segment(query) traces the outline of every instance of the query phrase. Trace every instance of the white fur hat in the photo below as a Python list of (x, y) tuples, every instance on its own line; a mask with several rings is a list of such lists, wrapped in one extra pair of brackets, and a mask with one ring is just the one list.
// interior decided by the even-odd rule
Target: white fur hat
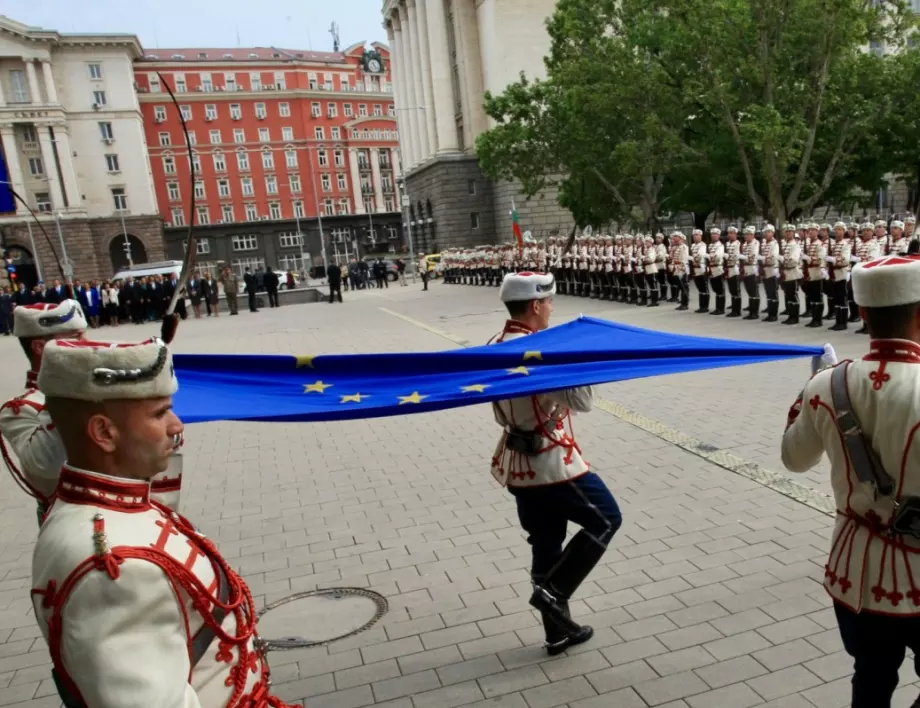
[(848, 229), (847, 224), (841, 221), (837, 221), (833, 226), (835, 230), (839, 228), (845, 231)]
[(554, 275), (550, 274), (527, 272), (507, 273), (502, 282), (500, 292), (501, 302), (527, 301), (552, 297), (556, 291)]
[(900, 255), (891, 255), (864, 263), (857, 264), (852, 271), (854, 299), (859, 306), (873, 308), (896, 306), (920, 302), (920, 256)]
[(899, 220), (893, 220), (890, 225), (892, 229), (896, 228), (903, 229), (904, 227), (904, 222), (903, 222)]
[(887, 222), (883, 219), (879, 219), (874, 222), (874, 226), (877, 227), (887, 227)]
[(713, 235), (721, 235), (721, 229), (715, 227), (711, 229), (710, 230), (710, 234)]
[(47, 303), (39, 303), (19, 306), (14, 309), (14, 336), (22, 338), (48, 337), (59, 334), (70, 333), (78, 333), (87, 329), (87, 324), (82, 308), (76, 300), (66, 299), (59, 304)]
[(171, 396), (178, 390), (171, 354), (164, 342), (156, 338), (139, 343), (99, 342), (72, 340), (52, 340), (44, 349), (37, 387), (47, 396), (97, 402), (115, 399), (145, 399)]
[(764, 226), (762, 230), (764, 233), (771, 232), (775, 232), (775, 228), (771, 223), (770, 225), (769, 223)]
[(754, 234), (756, 233), (756, 229), (753, 225), (749, 225), (744, 227), (744, 231), (742, 231), (746, 234)]

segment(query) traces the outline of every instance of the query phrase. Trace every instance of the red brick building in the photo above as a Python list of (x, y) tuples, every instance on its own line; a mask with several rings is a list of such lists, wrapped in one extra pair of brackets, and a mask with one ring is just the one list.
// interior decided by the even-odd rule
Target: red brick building
[(201, 225), (198, 253), (201, 263), (229, 262), (238, 269), (265, 264), (300, 269), (302, 253), (316, 264), (321, 254), (320, 217), (329, 258), (347, 252), (400, 250), (402, 227), (396, 183), (399, 166), (398, 139), (387, 45), (375, 43), (368, 48), (359, 43), (341, 52), (317, 52), (271, 48), (214, 49), (208, 48), (147, 50), (134, 67), (158, 204), (166, 225), (167, 255), (181, 258), (191, 190), (189, 163), (179, 117), (164, 87), (164, 81), (174, 91), (191, 132), (196, 161), (196, 225)]

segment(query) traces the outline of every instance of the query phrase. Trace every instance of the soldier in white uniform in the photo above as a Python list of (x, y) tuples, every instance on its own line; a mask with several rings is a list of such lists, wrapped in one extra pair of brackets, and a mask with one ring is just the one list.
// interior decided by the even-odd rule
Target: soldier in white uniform
[[(591, 471), (572, 432), (571, 417), (574, 412), (589, 412), (593, 404), (593, 390), (591, 385), (495, 402), (493, 408), (496, 421), (503, 429), (492, 462), (492, 474), (516, 499), (519, 520), (532, 547), (532, 579), (535, 589), (530, 603), (541, 612), (546, 635), (546, 650), (552, 656), (587, 640), (594, 634), (590, 627), (576, 625), (570, 618), (567, 602), (603, 555), (622, 521), (616, 501), (600, 477)], [(496, 341), (506, 341), (547, 329), (552, 312), (555, 284), (551, 274), (511, 274), (504, 279), (500, 293), (510, 317)], [(582, 527), (563, 548), (568, 521)]]
[(904, 222), (897, 220), (893, 220), (890, 225), (891, 231), (888, 244), (888, 254), (893, 255), (902, 255), (907, 253), (909, 242), (908, 238), (904, 234)]
[(744, 239), (738, 259), (740, 263), (742, 281), (748, 298), (748, 313), (743, 319), (750, 320), (758, 320), (760, 309), (760, 294), (758, 280), (760, 264), (760, 242), (755, 238), (756, 232), (754, 225), (749, 225), (744, 227)]
[[(656, 276), (659, 290), (659, 298), (663, 301), (668, 301), (668, 276), (667, 269), (669, 252), (665, 241), (664, 234), (659, 232), (654, 236), (654, 247), (657, 252), (656, 262), (657, 270)], [(676, 301), (676, 292), (674, 294)]]
[(766, 224), (763, 229), (764, 238), (761, 247), (761, 254), (758, 259), (763, 268), (763, 282), (767, 304), (767, 317), (764, 318), (763, 322), (778, 322), (779, 302), (778, 294), (779, 286), (779, 276), (781, 272), (781, 266), (780, 246), (775, 237), (775, 227), (771, 224)]
[(710, 231), (711, 239), (708, 248), (709, 283), (715, 298), (716, 306), (710, 315), (725, 315), (725, 294), (724, 271), (725, 248), (720, 239), (722, 230), (714, 228)]
[(828, 278), (832, 285), (833, 291), (833, 301), (835, 312), (835, 323), (830, 329), (834, 331), (843, 331), (848, 328), (847, 321), (848, 317), (847, 292), (849, 285), (852, 243), (848, 234), (846, 224), (838, 221), (834, 226), (835, 238), (832, 252), (828, 254), (827, 260), (828, 266)]
[(669, 255), (669, 265), (672, 278), (672, 292), (674, 292), (674, 284), (676, 283), (679, 294), (679, 302), (678, 311), (687, 311), (689, 304), (689, 284), (688, 280), (690, 253), (685, 241), (684, 233), (676, 231), (671, 234), (671, 247)]
[(728, 288), (731, 304), (728, 317), (741, 317), (742, 301), (740, 287), (740, 274), (741, 268), (740, 264), (741, 244), (738, 240), (738, 228), (732, 225), (727, 228), (728, 240), (725, 245), (724, 275)]
[(698, 308), (694, 313), (708, 313), (710, 297), (708, 283), (709, 279), (708, 272), (708, 254), (706, 244), (702, 242), (703, 232), (699, 229), (694, 229), (692, 233), (692, 243), (689, 248), (689, 253), (691, 261), (692, 273), (694, 284), (698, 293)]
[(788, 325), (798, 323), (799, 319), (798, 286), (802, 276), (802, 252), (801, 247), (795, 238), (795, 225), (787, 224), (783, 227), (784, 239), (782, 246), (781, 267), (781, 281), (788, 318), (781, 323)]
[(250, 590), (213, 545), (188, 520), (151, 498), (150, 479), (166, 470), (183, 426), (170, 407), (177, 384), (169, 351), (159, 339), (136, 344), (58, 340), (46, 345), (38, 382), (68, 454), (55, 495), (42, 526), (33, 556), (32, 597), (35, 617), (50, 650), (57, 687), (66, 705), (99, 708), (154, 706), (193, 708), (283, 708), (286, 704), (269, 694), (269, 669), (258, 642), (255, 608)]
[(810, 328), (817, 328), (822, 326), (824, 309), (823, 296), (823, 287), (828, 274), (827, 269), (827, 243), (820, 238), (817, 224), (810, 224), (809, 229), (809, 240), (807, 250), (804, 255), (803, 264), (807, 270), (808, 278), (805, 284), (805, 293), (807, 310), (811, 315), (811, 320), (806, 326)]
[[(807, 472), (827, 454), (831, 467), (831, 483), (836, 501), (837, 513), (823, 585), (832, 599), (844, 649), (854, 658), (851, 705), (855, 708), (889, 708), (898, 682), (898, 671), (908, 648), (914, 652), (915, 669), (920, 675), (920, 448), (914, 438), (920, 414), (920, 258), (886, 257), (853, 267), (852, 279), (856, 300), (871, 333), (868, 355), (820, 371), (812, 377), (792, 407), (782, 444), (782, 462), (792, 472)], [(823, 364), (835, 364), (832, 352), (827, 346)]]
[(647, 234), (644, 238), (643, 263), (643, 267), (645, 274), (645, 282), (648, 301), (643, 300), (642, 304), (649, 306), (659, 306), (660, 292), (658, 278), (658, 264), (659, 254), (653, 238), (651, 234)]
[[(866, 222), (860, 226), (861, 237), (856, 243), (851, 256), (851, 262), (855, 265), (868, 262), (874, 260), (881, 255), (877, 238), (871, 222)], [(855, 298), (855, 290), (853, 290), (850, 304), (851, 310), (850, 322), (858, 321), (862, 318), (857, 308), (858, 304)], [(862, 326), (856, 332), (862, 334), (870, 334), (866, 323), (864, 319)]]

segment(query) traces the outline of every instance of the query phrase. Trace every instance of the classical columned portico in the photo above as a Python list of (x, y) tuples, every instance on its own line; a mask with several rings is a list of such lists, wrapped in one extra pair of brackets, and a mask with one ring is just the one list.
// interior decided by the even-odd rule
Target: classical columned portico
[(429, 158), (437, 152), (437, 130), (432, 93), (432, 79), (430, 63), (428, 27), (426, 6), (438, 4), (424, 0), (409, 0), (416, 3), (416, 33), (419, 39), (418, 47), (423, 99), (422, 104), (423, 111), (422, 120), (424, 121), (427, 140), (424, 158)]
[(415, 6), (414, 0), (409, 0), (406, 4), (400, 6), (399, 11), (407, 40), (409, 64), (406, 68), (407, 72), (407, 82), (409, 90), (407, 111), (410, 115), (414, 134), (410, 136), (413, 146), (413, 166), (422, 162), (427, 155), (428, 143), (426, 126), (424, 117), (419, 109), (424, 98), (422, 88), (420, 64)]
[(393, 58), (391, 67), (392, 79), (394, 83), (394, 92), (401, 149), (407, 164), (413, 164), (412, 143), (409, 137), (412, 132), (411, 113), (408, 108), (406, 69), (407, 62), (405, 36), (398, 12), (393, 12), (386, 26), (392, 45)]

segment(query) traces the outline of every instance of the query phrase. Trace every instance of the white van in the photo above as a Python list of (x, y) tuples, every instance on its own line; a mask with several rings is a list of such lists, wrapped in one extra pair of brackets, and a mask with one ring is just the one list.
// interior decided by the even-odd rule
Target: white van
[(154, 275), (160, 275), (169, 276), (174, 274), (178, 277), (181, 273), (182, 267), (182, 261), (175, 260), (140, 264), (118, 272), (112, 278), (112, 280), (124, 280), (129, 277), (137, 278)]

